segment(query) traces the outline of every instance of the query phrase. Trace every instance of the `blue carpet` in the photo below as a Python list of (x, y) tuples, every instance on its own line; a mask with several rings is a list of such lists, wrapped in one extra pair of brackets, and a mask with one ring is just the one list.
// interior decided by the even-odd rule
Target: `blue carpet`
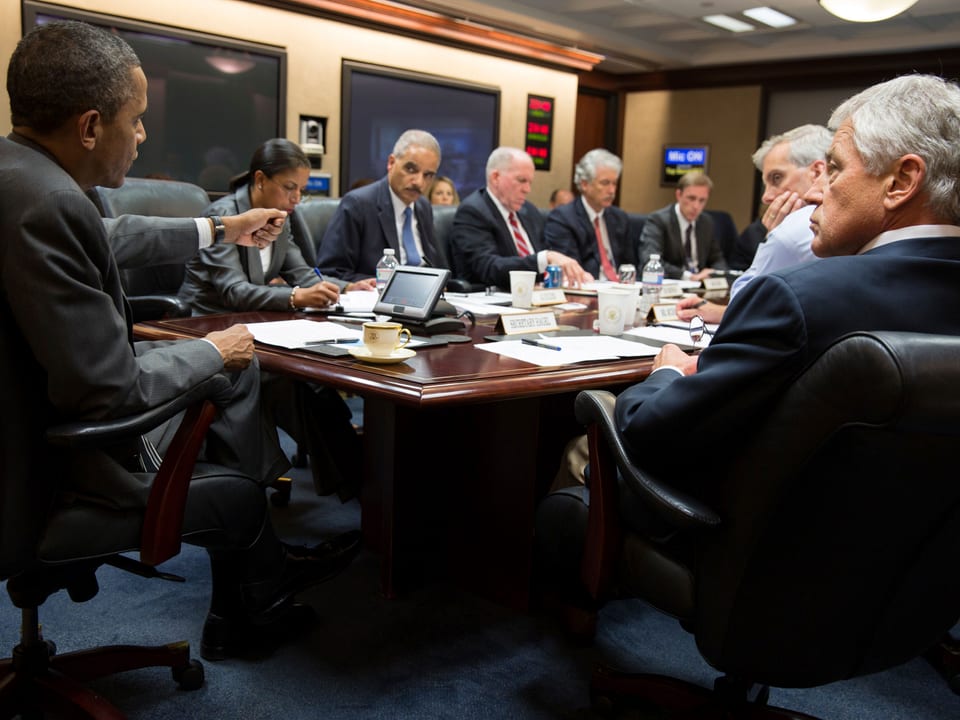
[[(165, 669), (145, 669), (98, 681), (95, 687), (135, 720), (209, 718), (297, 720), (322, 717), (330, 720), (391, 719), (591, 719), (588, 684), (591, 669), (598, 660), (628, 670), (660, 672), (709, 686), (716, 673), (701, 659), (691, 638), (676, 622), (637, 601), (617, 601), (606, 606), (601, 615), (597, 640), (591, 648), (569, 643), (551, 617), (515, 613), (439, 581), (389, 602), (379, 592), (379, 562), (365, 550), (342, 576), (303, 595), (318, 610), (319, 622), (263, 656), (205, 664), (206, 685), (196, 692), (180, 692)], [(182, 554), (163, 567), (188, 579), (185, 584), (141, 579), (107, 567), (98, 573), (102, 592), (90, 602), (75, 606), (63, 593), (51, 598), (40, 611), (44, 632), (62, 652), (105, 643), (162, 643), (186, 638), (197, 647), (210, 587), (205, 552), (186, 545)], [(810, 690), (773, 690), (770, 702), (831, 720), (948, 720), (960, 716), (960, 700), (925, 662), (917, 660), (885, 673)], [(358, 504), (314, 496), (308, 471), (296, 471), (291, 506), (273, 510), (277, 525), (285, 538), (312, 542), (360, 525)], [(17, 639), (19, 616), (4, 594), (0, 606), (0, 642), (6, 655)]]

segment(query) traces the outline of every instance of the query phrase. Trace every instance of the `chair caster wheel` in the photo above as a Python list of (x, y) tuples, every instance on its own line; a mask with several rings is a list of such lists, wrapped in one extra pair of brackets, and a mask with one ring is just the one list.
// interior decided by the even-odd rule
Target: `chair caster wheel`
[(186, 666), (172, 668), (173, 679), (177, 682), (180, 689), (185, 691), (196, 690), (203, 686), (204, 682), (204, 666), (197, 660), (190, 660), (189, 664)]

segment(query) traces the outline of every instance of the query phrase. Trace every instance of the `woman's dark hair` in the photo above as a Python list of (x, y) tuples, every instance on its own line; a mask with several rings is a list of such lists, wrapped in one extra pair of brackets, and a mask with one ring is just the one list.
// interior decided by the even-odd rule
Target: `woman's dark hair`
[(248, 171), (231, 179), (229, 190), (234, 191), (242, 185), (251, 182), (257, 170), (264, 173), (267, 177), (271, 178), (278, 173), (293, 169), (304, 168), (311, 168), (310, 162), (298, 144), (284, 138), (275, 138), (265, 142), (255, 151), (251, 159)]

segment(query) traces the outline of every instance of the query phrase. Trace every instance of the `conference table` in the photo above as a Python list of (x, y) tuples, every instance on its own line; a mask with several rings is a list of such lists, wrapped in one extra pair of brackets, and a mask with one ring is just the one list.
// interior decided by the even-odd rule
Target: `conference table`
[[(366, 545), (381, 555), (381, 588), (388, 598), (407, 587), (445, 575), (472, 591), (512, 607), (527, 608), (533, 569), (533, 525), (536, 505), (550, 487), (568, 440), (584, 431), (573, 418), (573, 399), (580, 390), (598, 388), (617, 390), (646, 378), (652, 366), (650, 358), (592, 362), (545, 368), (474, 348), (495, 332), (492, 320), (481, 320), (466, 332), (471, 342), (419, 348), (415, 357), (397, 365), (363, 364), (351, 356), (333, 357), (257, 343), (256, 350), (262, 369), (360, 395), (364, 400), (361, 524)], [(238, 324), (323, 316), (289, 312), (243, 312), (140, 323), (135, 326), (136, 338), (152, 340), (194, 338)], [(587, 311), (558, 313), (559, 325), (590, 329), (596, 317), (594, 298), (576, 298), (585, 302)]]

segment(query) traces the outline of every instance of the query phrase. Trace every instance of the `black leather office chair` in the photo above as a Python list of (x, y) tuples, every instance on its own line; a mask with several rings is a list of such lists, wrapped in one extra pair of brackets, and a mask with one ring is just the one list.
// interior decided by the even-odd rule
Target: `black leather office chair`
[[(0, 579), (6, 580), (9, 597), (22, 613), (21, 639), (11, 658), (0, 661), (0, 718), (33, 717), (42, 711), (54, 711), (64, 716), (115, 719), (124, 717), (107, 700), (80, 685), (86, 681), (131, 669), (168, 666), (182, 689), (196, 689), (204, 683), (203, 665), (191, 658), (187, 641), (154, 647), (114, 645), (56, 655), (55, 646), (41, 635), (37, 608), (52, 594), (65, 588), (75, 602), (90, 600), (99, 591), (95, 574), (99, 565), (108, 564), (148, 577), (178, 578), (156, 571), (156, 566), (179, 553), (187, 491), (204, 435), (215, 414), (215, 407), (204, 399), (221, 387), (224, 378), (214, 377), (181, 396), (135, 417), (92, 423), (77, 423), (51, 428), (47, 433), (48, 443), (79, 449), (108, 447), (134, 438), (186, 409), (178, 431), (153, 482), (145, 511), (122, 510), (79, 500), (59, 507), (55, 500), (56, 478), (5, 477), (2, 489), (3, 545), (0, 549)], [(139, 550), (139, 561), (120, 554)], [(5, 450), (10, 465), (9, 454), (18, 450), (8, 445)], [(28, 467), (31, 459), (24, 457), (23, 467)]]
[(714, 226), (714, 237), (720, 245), (724, 259), (728, 262), (732, 255), (739, 236), (737, 229), (732, 217), (728, 212), (720, 210), (711, 210), (709, 209), (704, 211), (713, 218)]
[[(188, 218), (201, 217), (210, 200), (205, 190), (190, 183), (168, 180), (129, 178), (118, 188), (96, 187), (93, 192), (94, 200), (99, 206), (103, 217), (114, 218), (126, 214), (175, 218)], [(185, 269), (182, 263), (121, 270), (121, 280), (135, 321), (190, 316), (190, 305), (177, 296), (183, 280)]]
[(319, 248), (328, 224), (337, 210), (339, 203), (339, 199), (323, 197), (311, 199), (300, 204), (296, 209), (293, 216), (295, 222), (302, 222), (312, 239), (312, 247), (308, 247), (300, 238), (307, 238), (306, 234), (298, 232), (294, 233), (306, 262), (315, 266)]
[(453, 261), (454, 255), (450, 240), (454, 217), (458, 206), (442, 206), (434, 205), (433, 210), (435, 238), (447, 260), (447, 266), (453, 272), (446, 286), (449, 291), (461, 293), (482, 291), (486, 288), (481, 283), (473, 283), (464, 277), (461, 269), (454, 267)]
[[(848, 335), (830, 348), (789, 388), (771, 415), (751, 423), (757, 432), (736, 455), (726, 472), (709, 474), (710, 458), (704, 459), (707, 501), (671, 487), (669, 478), (652, 477), (625, 447), (612, 421), (613, 395), (590, 390), (576, 399), (577, 418), (590, 427), (591, 485), (581, 574), (589, 594), (599, 602), (617, 593), (642, 597), (679, 620), (694, 636), (702, 656), (723, 675), (712, 692), (656, 675), (626, 676), (601, 668), (594, 673), (591, 692), (600, 705), (634, 694), (672, 708), (739, 707), (740, 717), (802, 717), (762, 706), (768, 686), (811, 687), (886, 669), (916, 657), (935, 645), (960, 617), (960, 482), (956, 482), (956, 451), (960, 437), (960, 338), (878, 331)], [(625, 500), (631, 497), (675, 535), (669, 542), (649, 540), (649, 517), (640, 529)], [(760, 687), (756, 703), (743, 707), (749, 689)]]

